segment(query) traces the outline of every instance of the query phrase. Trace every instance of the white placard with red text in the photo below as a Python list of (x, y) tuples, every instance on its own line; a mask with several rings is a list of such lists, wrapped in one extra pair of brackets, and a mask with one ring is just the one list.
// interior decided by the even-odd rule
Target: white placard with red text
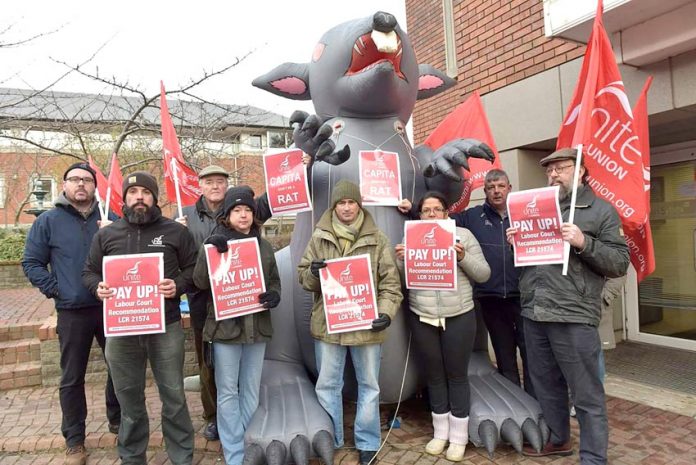
[(369, 205), (394, 206), (398, 205), (402, 197), (401, 186), (399, 158), (397, 153), (375, 150), (373, 151), (360, 151), (359, 156), (359, 178), (362, 200), (364, 205)]
[(373, 284), (370, 256), (368, 254), (327, 260), (325, 268), (320, 269), (320, 279), (328, 334), (340, 333), (371, 328), (373, 320), (377, 318), (378, 312), (375, 291)]
[(454, 220), (425, 220), (421, 221), (406, 221), (404, 239), (405, 246), (404, 265), (407, 289), (453, 291), (457, 289), (456, 269), (457, 265), (456, 254), (454, 247), (456, 236), (456, 226)]
[(163, 278), (163, 253), (151, 253), (147, 254), (117, 255), (103, 257), (102, 272), (103, 281), (116, 293), (103, 301), (104, 323), (104, 333), (106, 337), (119, 336), (152, 334), (165, 332), (165, 311), (164, 296), (159, 293), (158, 285)]
[(298, 149), (276, 153), (268, 153), (264, 155), (263, 160), (266, 186), (269, 206), (273, 215), (302, 212), (312, 209), (307, 180), (307, 168), (302, 161), (303, 151)]
[(548, 187), (509, 193), (507, 200), (507, 209), (511, 227), (517, 228), (517, 233), (514, 237), (514, 262), (516, 267), (539, 265), (562, 264), (564, 260), (564, 247), (560, 229), (562, 221), (558, 198), (559, 194), (559, 186)]
[(205, 250), (216, 321), (223, 320), (266, 310), (259, 301), (258, 295), (266, 291), (258, 241), (254, 238), (228, 241), (228, 251), (220, 254), (213, 245), (205, 244)]

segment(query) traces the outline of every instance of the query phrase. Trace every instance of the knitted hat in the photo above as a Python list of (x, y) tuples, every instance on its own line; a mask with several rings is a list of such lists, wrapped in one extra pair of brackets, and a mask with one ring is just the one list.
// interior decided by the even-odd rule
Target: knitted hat
[(69, 166), (64, 173), (63, 180), (66, 180), (68, 173), (74, 169), (81, 169), (87, 171), (91, 173), (96, 187), (97, 182), (96, 172), (88, 163), (84, 162), (78, 162)]
[(562, 148), (557, 150), (551, 154), (541, 159), (540, 162), (541, 166), (545, 166), (555, 161), (562, 160), (571, 160), (575, 161), (577, 157), (577, 150), (572, 148)]
[(224, 200), (223, 217), (228, 217), (230, 211), (238, 205), (244, 205), (249, 207), (255, 215), (256, 209), (256, 204), (254, 200), (253, 191), (249, 186), (236, 186), (238, 187), (233, 187), (227, 190), (225, 194)]
[(158, 202), (158, 187), (157, 180), (149, 173), (142, 171), (136, 171), (124, 177), (122, 192), (122, 197), (125, 202), (126, 193), (129, 188), (134, 186), (138, 186), (146, 188), (153, 194), (155, 203), (156, 205)]
[(351, 199), (357, 202), (362, 209), (362, 199), (360, 189), (357, 185), (346, 180), (340, 180), (334, 187), (331, 194), (331, 208), (334, 209), (339, 201), (346, 199)]

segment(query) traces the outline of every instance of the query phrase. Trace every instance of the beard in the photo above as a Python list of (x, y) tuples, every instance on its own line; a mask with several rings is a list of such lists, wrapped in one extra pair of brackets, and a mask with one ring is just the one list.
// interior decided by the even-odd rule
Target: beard
[[(154, 215), (153, 208), (141, 203), (137, 203), (130, 207), (126, 206), (122, 208), (124, 216), (128, 221), (129, 223), (138, 224), (142, 224), (149, 223), (153, 219)], [(135, 207), (140, 207), (141, 205), (145, 209), (135, 210)]]

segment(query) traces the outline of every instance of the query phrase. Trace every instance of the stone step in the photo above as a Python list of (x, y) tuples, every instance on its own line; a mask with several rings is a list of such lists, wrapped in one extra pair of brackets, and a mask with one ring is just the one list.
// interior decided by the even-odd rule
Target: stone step
[(33, 322), (29, 322), (16, 324), (10, 323), (0, 324), (0, 342), (12, 341), (16, 341), (24, 339), (31, 339), (39, 336), (39, 331), (44, 321), (35, 321)]
[(17, 363), (12, 365), (0, 366), (0, 391), (30, 386), (42, 385), (41, 372), (41, 362), (35, 361)]
[(33, 361), (40, 361), (41, 357), (41, 349), (40, 351), (41, 341), (37, 338), (33, 338), (29, 339), (25, 339), (6, 341), (0, 342), (0, 365), (2, 366), (11, 365)]

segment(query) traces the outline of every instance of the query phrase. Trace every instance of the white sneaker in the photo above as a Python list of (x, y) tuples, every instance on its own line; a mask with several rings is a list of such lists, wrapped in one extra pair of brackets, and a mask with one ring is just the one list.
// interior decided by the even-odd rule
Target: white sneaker
[(448, 441), (440, 439), (431, 439), (427, 444), (425, 448), (425, 452), (431, 455), (440, 455), (444, 450), (446, 446)]
[(446, 453), (446, 460), (454, 462), (459, 462), (463, 460), (465, 453), (466, 445), (456, 444), (450, 443)]

